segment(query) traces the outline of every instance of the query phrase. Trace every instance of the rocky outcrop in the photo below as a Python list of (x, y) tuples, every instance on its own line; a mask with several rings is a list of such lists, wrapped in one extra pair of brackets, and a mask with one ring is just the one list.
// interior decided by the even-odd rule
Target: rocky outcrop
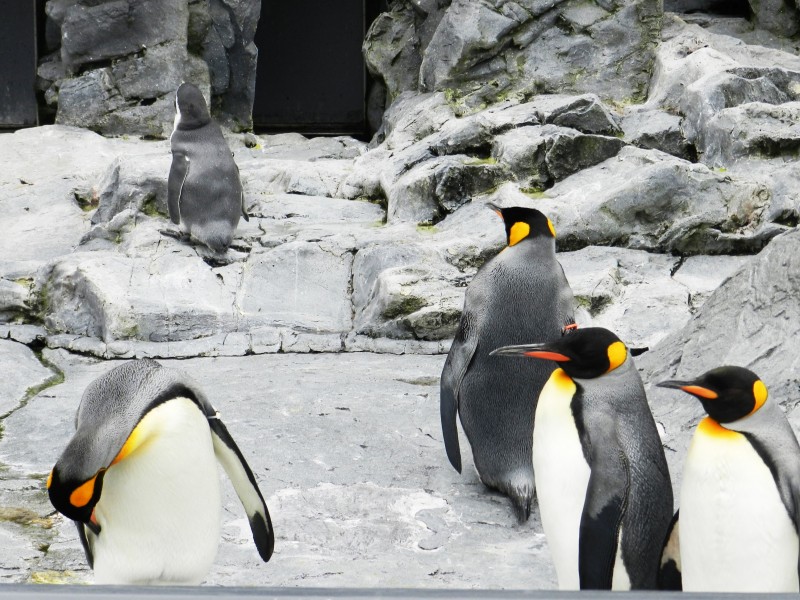
[(155, 138), (169, 137), (174, 114), (174, 92), (183, 81), (193, 81), (211, 100), (212, 113), (235, 130), (251, 128), (257, 50), (252, 42), (261, 7), (258, 1), (234, 2), (226, 0), (105, 0), (101, 2), (85, 0), (51, 0), (46, 4), (49, 43), (53, 52), (44, 59), (39, 69), (40, 85), (47, 101), (56, 111), (56, 123), (85, 127), (107, 135), (131, 134)]
[(603, 98), (621, 101), (641, 100), (645, 97), (661, 26), (662, 8), (656, 0), (626, 0), (616, 3), (604, 2), (588, 4), (577, 0), (562, 0), (553, 2), (482, 0), (478, 2), (467, 0), (433, 0), (426, 2), (397, 2), (372, 25), (363, 47), (370, 71), (387, 85), (389, 103), (404, 91), (444, 91), (467, 110), (508, 96), (529, 97), (538, 93), (596, 93)]

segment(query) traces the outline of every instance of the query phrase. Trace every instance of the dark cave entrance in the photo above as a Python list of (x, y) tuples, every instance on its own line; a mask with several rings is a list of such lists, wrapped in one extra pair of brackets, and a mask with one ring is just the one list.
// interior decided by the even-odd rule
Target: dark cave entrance
[(259, 53), (253, 114), (254, 127), (258, 132), (273, 133), (292, 131), (308, 134), (345, 134), (363, 137), (369, 135), (366, 107), (371, 81), (365, 67), (361, 46), (368, 27), (386, 7), (386, 0), (262, 0), (261, 15), (255, 41)]
[(711, 15), (729, 17), (737, 17), (747, 19), (752, 18), (752, 11), (750, 6), (748, 0), (664, 0), (664, 10), (668, 12), (673, 12), (685, 14), (703, 13)]

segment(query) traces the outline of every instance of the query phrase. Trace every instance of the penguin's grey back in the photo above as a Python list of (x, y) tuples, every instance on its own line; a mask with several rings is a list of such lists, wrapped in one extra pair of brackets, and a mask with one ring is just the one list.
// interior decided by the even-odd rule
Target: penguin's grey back
[(582, 419), (592, 443), (618, 444), (625, 456), (630, 476), (628, 498), (622, 521), (622, 542), (621, 553), (633, 589), (655, 589), (663, 544), (673, 515), (673, 493), (667, 464), (657, 427), (646, 399), (646, 391), (629, 353), (625, 363), (610, 373), (595, 379), (575, 379), (584, 409)]
[(531, 449), (534, 411), (538, 395), (556, 365), (547, 361), (513, 360), (498, 356), (488, 356), (491, 351), (501, 346), (549, 341), (560, 336), (563, 328), (573, 317), (573, 296), (561, 267), (556, 258), (552, 239), (535, 238), (505, 249), (490, 261), (478, 272), (467, 290), (465, 306), (476, 312), (475, 324), (479, 341), (471, 362), (461, 382), (459, 407), (460, 419), (471, 445), (475, 463), (485, 483), (504, 491), (503, 479), (530, 479), (531, 496), (533, 492)]

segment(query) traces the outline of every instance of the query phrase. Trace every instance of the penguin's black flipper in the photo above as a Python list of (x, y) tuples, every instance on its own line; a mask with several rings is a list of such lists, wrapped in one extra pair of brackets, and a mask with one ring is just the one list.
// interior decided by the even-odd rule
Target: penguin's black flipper
[(93, 553), (86, 535), (85, 527), (83, 523), (76, 521), (74, 521), (78, 531), (80, 540), (89, 566), (92, 570), (94, 567), (94, 560)]
[(657, 587), (659, 590), (682, 591), (682, 577), (680, 556), (679, 535), (679, 511), (676, 512), (670, 524), (664, 544), (657, 582)]
[(170, 218), (174, 224), (180, 224), (180, 199), (184, 183), (188, 175), (190, 162), (188, 157), (182, 153), (173, 153), (173, 158), (168, 179), (168, 196), (167, 201)]
[(458, 400), (461, 383), (477, 347), (478, 338), (474, 323), (475, 317), (465, 309), (461, 318), (459, 329), (454, 339), (442, 372), (440, 383), (440, 413), (443, 436), (446, 452), (449, 460), (453, 467), (461, 474), (462, 468), (457, 424)]
[(274, 532), (267, 506), (257, 484), (253, 473), (241, 452), (218, 415), (208, 416), (215, 453), (231, 481), (237, 494), (247, 513), (255, 544), (261, 557), (265, 562), (269, 561), (274, 549)]
[(619, 534), (627, 502), (627, 494), (630, 487), (629, 467), (628, 462), (621, 448), (607, 440), (597, 440), (602, 443), (592, 444), (591, 472), (580, 527), (579, 550), (579, 576), (581, 589), (592, 589), (607, 590), (611, 589), (619, 539)]

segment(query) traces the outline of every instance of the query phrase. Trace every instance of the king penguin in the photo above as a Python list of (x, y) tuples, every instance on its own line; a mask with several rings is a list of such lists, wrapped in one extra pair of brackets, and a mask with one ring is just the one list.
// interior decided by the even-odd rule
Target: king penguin
[(573, 295), (555, 252), (555, 230), (550, 220), (538, 210), (521, 207), (500, 208), (489, 204), (504, 220), (507, 246), (481, 267), (466, 290), (464, 306), (459, 326), (442, 371), (440, 385), (440, 414), (446, 453), (454, 468), (461, 473), (461, 460), (456, 418), (457, 414), (472, 449), (474, 464), (483, 483), (509, 496), (521, 521), (528, 519), (535, 488), (531, 454), (534, 400), (554, 368), (551, 363), (508, 361), (490, 355), (491, 351), (501, 346), (559, 338), (564, 327), (573, 324)]
[(168, 179), (168, 210), (171, 221), (182, 228), (189, 236), (219, 254), (226, 252), (232, 241), (240, 216), (249, 221), (244, 204), (244, 195), (237, 165), (219, 127), (211, 118), (204, 98), (198, 88), (190, 83), (182, 83), (176, 93), (176, 113), (174, 129), (171, 138), (172, 161)]
[(684, 591), (703, 592), (798, 592), (800, 563), (798, 528), (800, 524), (800, 445), (779, 405), (768, 398), (767, 387), (754, 372), (741, 367), (724, 366), (709, 371), (693, 380), (660, 382), (657, 386), (682, 390), (698, 399), (708, 415), (698, 423), (685, 460), (677, 522), (680, 566)]
[(493, 355), (524, 356), (559, 363), (538, 397), (533, 435), (533, 459), (541, 518), (561, 589), (655, 589), (662, 547), (672, 515), (673, 506), (672, 487), (664, 453), (642, 382), (626, 346), (615, 334), (605, 328), (587, 328), (577, 330), (551, 342), (513, 346), (494, 350)]
[(221, 497), (217, 458), (229, 476), (247, 514), (258, 553), (266, 563), (274, 548), (274, 535), (268, 509), (249, 466), (216, 411), (195, 384), (182, 373), (146, 359), (121, 364), (92, 382), (85, 390), (76, 416), (76, 431), (49, 476), (47, 486), (51, 502), (58, 511), (75, 521), (88, 563), (94, 570), (96, 584), (200, 584), (209, 572), (220, 540)]

